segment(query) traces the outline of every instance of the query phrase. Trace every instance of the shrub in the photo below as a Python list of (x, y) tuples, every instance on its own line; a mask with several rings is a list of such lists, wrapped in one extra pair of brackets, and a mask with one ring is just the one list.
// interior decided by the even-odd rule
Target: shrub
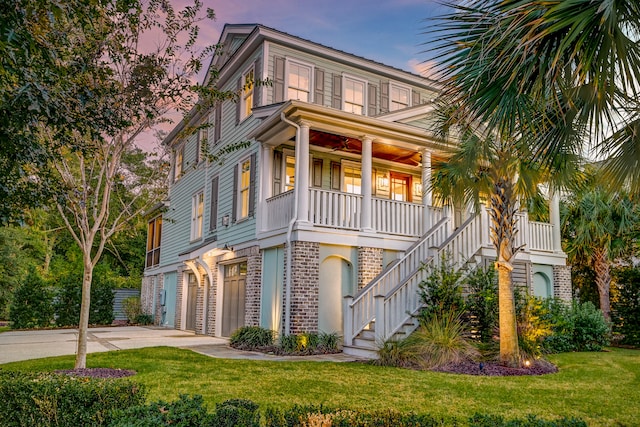
[[(57, 278), (58, 287), (54, 305), (56, 316), (56, 324), (59, 326), (77, 326), (79, 322), (82, 290), (82, 277), (81, 273), (75, 272), (70, 272), (64, 276)], [(112, 323), (114, 318), (113, 313), (113, 304), (114, 300), (113, 291), (113, 282), (104, 274), (99, 271), (94, 276), (91, 289), (91, 302), (89, 320), (90, 324), (108, 325)]]
[(230, 340), (230, 344), (232, 347), (249, 350), (272, 346), (274, 341), (274, 331), (264, 328), (256, 326), (243, 326), (232, 333)]
[(573, 351), (599, 351), (605, 346), (609, 344), (609, 327), (602, 314), (591, 302), (580, 303), (575, 301), (570, 305), (557, 300), (546, 301), (547, 315), (551, 324), (552, 334), (545, 338), (543, 345), (545, 351), (551, 353)]
[(461, 270), (455, 271), (453, 263), (448, 255), (444, 255), (440, 260), (439, 264), (435, 266), (431, 265), (424, 266), (428, 274), (426, 278), (419, 285), (419, 294), (423, 307), (418, 317), (423, 322), (427, 321), (433, 316), (437, 314), (451, 311), (458, 312), (464, 311), (465, 307), (460, 280), (463, 274)]
[(279, 341), (279, 347), (286, 353), (296, 353), (298, 346), (298, 336), (294, 334), (290, 334), (288, 335), (284, 335), (280, 336)]
[(467, 297), (466, 304), (472, 328), (472, 332), (481, 342), (486, 343), (491, 341), (498, 327), (498, 304), (497, 279), (495, 270), (492, 265), (486, 269), (479, 267), (473, 270), (465, 280), (470, 293)]
[(147, 405), (143, 404), (112, 412), (112, 420), (109, 424), (110, 427), (148, 427), (165, 426), (186, 427), (211, 426), (213, 416), (208, 412), (201, 395), (197, 395), (190, 397), (181, 393), (178, 400), (168, 403), (161, 400)]
[(260, 427), (260, 419), (259, 406), (255, 403), (249, 400), (241, 399), (231, 399), (216, 405), (216, 411), (212, 418), (211, 427)]
[(52, 294), (41, 277), (34, 268), (31, 268), (23, 283), (19, 285), (14, 294), (12, 302), (10, 306), (9, 319), (13, 322), (12, 327), (17, 329), (24, 328), (45, 327), (50, 325), (53, 317)]
[(337, 333), (330, 333), (322, 332), (318, 334), (318, 343), (317, 347), (319, 351), (330, 353), (339, 351), (339, 346), (340, 338)]
[(373, 361), (374, 364), (381, 366), (408, 367), (414, 367), (419, 365), (420, 354), (414, 343), (415, 342), (408, 338), (401, 340), (390, 339), (381, 344), (381, 345), (377, 352), (378, 358)]
[(529, 294), (527, 289), (516, 287), (515, 290), (517, 327), (519, 348), (522, 357), (528, 359), (541, 357), (542, 353), (544, 340), (553, 333), (552, 325), (548, 315), (548, 311), (542, 299)]
[(617, 296), (613, 301), (612, 309), (613, 331), (621, 336), (620, 343), (635, 346), (640, 346), (640, 268), (625, 268), (623, 269), (614, 270), (615, 288), (617, 292)]
[(138, 323), (137, 320), (139, 316), (143, 314), (141, 308), (140, 298), (136, 296), (132, 296), (122, 300), (122, 305), (124, 313), (126, 316), (129, 323)]
[(48, 373), (28, 373), (0, 371), (0, 418), (3, 426), (11, 427), (52, 426), (105, 426), (110, 418), (110, 411), (142, 404), (145, 399), (145, 390), (133, 382), (122, 380), (88, 379)]
[(136, 318), (135, 323), (139, 324), (140, 325), (149, 325), (153, 324), (153, 316), (149, 314), (139, 314)]
[(557, 420), (544, 420), (531, 415), (524, 419), (505, 420), (502, 416), (497, 415), (475, 414), (468, 421), (468, 426), (471, 427), (587, 427), (587, 424), (583, 420), (575, 418), (561, 418)]

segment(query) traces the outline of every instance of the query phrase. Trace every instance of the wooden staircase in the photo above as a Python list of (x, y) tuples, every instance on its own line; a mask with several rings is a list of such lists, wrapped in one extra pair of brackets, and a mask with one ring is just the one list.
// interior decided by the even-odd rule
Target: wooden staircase
[(407, 336), (418, 327), (418, 322), (414, 315), (420, 310), (421, 304), (418, 292), (420, 283), (428, 276), (426, 265), (436, 266), (445, 255), (457, 270), (461, 268), (478, 253), (488, 238), (488, 221), (484, 209), (482, 214), (471, 217), (450, 235), (450, 219), (444, 218), (437, 223), (406, 251), (404, 256), (389, 266), (354, 296), (346, 296), (344, 302), (344, 338), (343, 351), (353, 356), (367, 358), (377, 358), (377, 350), (388, 338), (399, 339)]

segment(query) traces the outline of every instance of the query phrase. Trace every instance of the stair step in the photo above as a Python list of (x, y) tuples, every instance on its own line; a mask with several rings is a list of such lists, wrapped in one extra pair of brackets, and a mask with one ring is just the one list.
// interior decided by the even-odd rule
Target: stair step
[(377, 350), (378, 346), (376, 344), (375, 339), (371, 339), (359, 337), (355, 337), (353, 341), (354, 346), (371, 348), (372, 349)]
[(377, 359), (378, 357), (377, 350), (369, 347), (365, 347), (354, 345), (349, 346), (343, 346), (343, 353), (353, 356), (361, 358), (372, 359)]
[(359, 334), (358, 338), (360, 338), (370, 340), (375, 340), (375, 330), (364, 330)]

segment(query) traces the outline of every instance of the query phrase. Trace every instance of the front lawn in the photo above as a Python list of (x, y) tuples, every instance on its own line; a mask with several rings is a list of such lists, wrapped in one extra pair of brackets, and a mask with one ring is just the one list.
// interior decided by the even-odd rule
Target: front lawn
[[(131, 379), (148, 386), (150, 400), (174, 400), (180, 393), (201, 394), (211, 408), (217, 402), (233, 398), (251, 399), (263, 408), (270, 406), (283, 408), (296, 404), (321, 404), (342, 408), (376, 410), (391, 409), (444, 416), (466, 417), (478, 412), (503, 415), (508, 418), (523, 417), (530, 413), (548, 419), (564, 416), (582, 418), (591, 426), (640, 426), (640, 351), (617, 349), (600, 353), (565, 353), (549, 358), (560, 367), (560, 373), (537, 377), (479, 377), (415, 371), (356, 363), (301, 362), (275, 362), (215, 359), (182, 349), (161, 347), (91, 354), (87, 358), (88, 367), (111, 367), (136, 370), (138, 374)], [(72, 368), (74, 356), (65, 356), (0, 365), (3, 370), (46, 371)]]

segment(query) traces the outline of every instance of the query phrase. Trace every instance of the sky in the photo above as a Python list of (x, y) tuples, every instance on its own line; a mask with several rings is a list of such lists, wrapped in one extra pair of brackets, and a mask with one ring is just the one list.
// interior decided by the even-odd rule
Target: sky
[(225, 23), (257, 23), (334, 48), (402, 69), (420, 74), (426, 66), (425, 42), (429, 40), (423, 33), (429, 24), (425, 19), (445, 12), (445, 8), (433, 0), (381, 0), (375, 1), (355, 0), (204, 0), (204, 6), (214, 8), (216, 20), (212, 22), (203, 22), (201, 26), (201, 35), (204, 42), (216, 43)]

